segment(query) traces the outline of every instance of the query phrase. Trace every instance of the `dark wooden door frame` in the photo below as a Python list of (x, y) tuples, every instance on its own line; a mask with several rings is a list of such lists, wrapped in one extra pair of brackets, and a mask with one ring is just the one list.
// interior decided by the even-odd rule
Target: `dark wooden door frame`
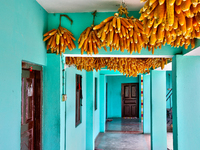
[(138, 118), (139, 116), (139, 83), (122, 83), (121, 85), (121, 115), (123, 118), (123, 96), (124, 98), (123, 91), (123, 86), (122, 85), (125, 85), (136, 84), (138, 88), (137, 96), (138, 104), (137, 102), (138, 114)]
[(41, 66), (34, 64), (23, 61), (22, 62), (22, 67), (21, 65), (22, 70), (26, 70), (33, 71), (35, 75), (35, 82), (37, 86), (34, 86), (34, 92), (35, 90), (34, 97), (37, 98), (35, 102), (35, 107), (34, 109), (38, 111), (35, 111), (35, 115), (34, 120), (35, 120), (34, 127), (35, 125), (34, 140), (34, 149), (41, 150), (42, 148), (42, 112), (43, 114), (42, 110), (43, 98), (42, 100), (43, 94), (43, 83), (42, 85), (43, 77), (43, 70), (42, 66)]

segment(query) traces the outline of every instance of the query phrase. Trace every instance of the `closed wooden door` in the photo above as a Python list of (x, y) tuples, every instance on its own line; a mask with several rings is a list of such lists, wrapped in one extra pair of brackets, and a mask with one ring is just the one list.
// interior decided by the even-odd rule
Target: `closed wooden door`
[(41, 138), (41, 126), (40, 122), (41, 116), (41, 89), (41, 79), (40, 72), (36, 71), (22, 70), (22, 81), (21, 94), (22, 99), (21, 104), (21, 150), (36, 150), (34, 149), (40, 150)]
[(122, 117), (137, 117), (138, 119), (139, 115), (139, 110), (138, 89), (138, 84), (128, 83), (130, 84), (122, 84)]

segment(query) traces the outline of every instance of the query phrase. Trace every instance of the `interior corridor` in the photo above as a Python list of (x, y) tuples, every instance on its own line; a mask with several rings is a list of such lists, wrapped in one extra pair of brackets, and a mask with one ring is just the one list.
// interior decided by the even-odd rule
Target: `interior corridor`
[[(126, 119), (116, 118), (114, 119), (109, 119), (106, 123), (106, 132), (104, 133), (100, 133), (96, 139), (95, 144), (95, 150), (151, 150), (150, 140), (150, 134), (143, 134), (143, 124), (138, 120), (140, 119)], [(169, 150), (173, 149), (172, 137), (172, 133), (167, 133), (167, 146)]]

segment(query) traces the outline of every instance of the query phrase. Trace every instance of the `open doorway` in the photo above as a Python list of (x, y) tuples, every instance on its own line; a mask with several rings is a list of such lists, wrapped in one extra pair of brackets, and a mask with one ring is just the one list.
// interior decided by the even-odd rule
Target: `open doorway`
[(40, 66), (35, 65), (23, 62), (22, 63), (22, 67), (21, 86), (21, 150), (33, 150), (35, 149), (40, 150), (41, 148), (41, 129), (42, 99), (42, 67)]
[[(131, 77), (131, 79), (129, 79), (124, 76), (125, 77), (122, 76), (118, 77), (109, 77), (108, 80), (108, 85), (109, 83), (111, 84), (108, 89), (108, 99), (111, 103), (111, 97), (112, 99), (112, 104), (108, 104), (107, 107), (110, 106), (110, 110), (112, 106), (112, 111), (109, 116), (113, 116), (116, 114), (112, 113), (112, 112), (116, 112), (119, 113), (117, 117), (109, 117), (107, 120), (106, 127), (106, 131), (109, 132), (116, 132), (125, 133), (123, 132), (130, 133), (135, 133), (140, 134), (138, 133), (143, 133), (143, 128), (142, 123), (139, 119), (139, 82), (138, 84), (139, 77)], [(121, 83), (117, 85), (119, 86), (119, 90), (117, 90), (116, 86), (112, 86), (115, 84), (111, 83), (114, 81), (116, 83), (115, 81), (121, 81)], [(123, 80), (135, 80), (136, 83), (132, 83), (128, 82), (129, 83), (124, 83)], [(118, 92), (116, 91), (120, 91), (120, 95), (116, 96)], [(120, 102), (120, 110), (118, 106)], [(109, 78), (113, 78), (110, 81)], [(119, 102), (118, 101), (118, 96), (120, 101)]]

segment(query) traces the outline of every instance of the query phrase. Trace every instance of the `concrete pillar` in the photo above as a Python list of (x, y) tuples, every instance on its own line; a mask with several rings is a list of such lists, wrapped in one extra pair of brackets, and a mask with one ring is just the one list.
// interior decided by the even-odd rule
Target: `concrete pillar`
[(94, 110), (94, 82), (93, 71), (89, 71), (91, 72), (86, 72), (86, 149), (89, 150), (94, 150), (94, 146), (95, 147), (93, 139), (94, 139), (93, 135), (94, 129), (94, 125), (93, 121), (94, 113), (93, 108)]
[(43, 145), (42, 149), (55, 150), (60, 150), (64, 147), (63, 134), (60, 133), (63, 132), (63, 126), (60, 125), (62, 121), (64, 118), (60, 116), (61, 114), (62, 108), (61, 110), (62, 97), (61, 93), (62, 89), (62, 70), (61, 57), (58, 56), (54, 54), (47, 54), (47, 66), (44, 66), (44, 71), (43, 80), (44, 80), (43, 84), (44, 88), (43, 102), (43, 106), (42, 111), (43, 109), (42, 116), (42, 141)]
[(151, 127), (150, 122), (150, 75), (144, 75), (143, 78), (143, 91), (144, 95), (143, 93), (144, 97), (143, 95), (144, 99), (143, 97), (144, 100), (143, 101), (143, 130), (144, 134), (150, 134)]
[(106, 79), (105, 75), (100, 75), (100, 132), (105, 132), (106, 114)]
[(150, 74), (150, 86), (151, 90), (150, 95), (151, 118), (151, 149), (154, 150), (166, 150), (167, 148), (167, 138), (166, 119), (166, 72), (164, 71), (156, 71), (152, 70)]
[(174, 150), (189, 150), (187, 149), (195, 150), (200, 149), (200, 141), (199, 143), (200, 135), (200, 126), (199, 128), (200, 120), (200, 108), (199, 110), (200, 104), (200, 75), (199, 77), (200, 71), (200, 56), (184, 56), (178, 55), (173, 57), (172, 66), (172, 79), (173, 101), (173, 136)]

